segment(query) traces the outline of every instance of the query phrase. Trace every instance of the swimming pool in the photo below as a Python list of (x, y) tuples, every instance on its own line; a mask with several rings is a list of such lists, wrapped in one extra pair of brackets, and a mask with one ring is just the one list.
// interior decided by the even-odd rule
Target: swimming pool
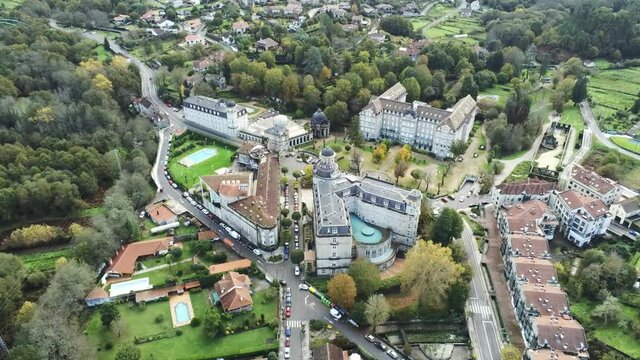
[(151, 289), (152, 287), (148, 277), (143, 278), (121, 282), (112, 284), (109, 291), (111, 297), (116, 297), (122, 295), (130, 294), (132, 292), (136, 292)]
[(217, 154), (217, 150), (213, 148), (204, 148), (199, 150), (194, 153), (187, 156), (180, 160), (180, 163), (187, 167), (190, 167), (206, 160), (216, 155)]
[(174, 308), (176, 319), (176, 323), (181, 324), (188, 323), (191, 319), (190, 312), (187, 304), (183, 302), (179, 302), (181, 303), (176, 304)]
[(382, 232), (378, 229), (374, 227), (369, 225), (361, 219), (356, 215), (350, 212), (350, 220), (352, 228), (352, 232), (353, 236), (357, 242), (365, 244), (374, 244), (379, 243), (382, 239)]

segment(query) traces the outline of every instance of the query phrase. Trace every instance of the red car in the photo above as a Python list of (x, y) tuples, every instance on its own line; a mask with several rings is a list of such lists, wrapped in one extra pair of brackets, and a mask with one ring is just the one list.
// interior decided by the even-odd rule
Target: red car
[(290, 347), (290, 339), (291, 338), (287, 337), (285, 339), (285, 347)]
[(285, 314), (287, 318), (290, 318), (291, 316), (291, 307), (289, 306), (287, 306), (285, 310)]

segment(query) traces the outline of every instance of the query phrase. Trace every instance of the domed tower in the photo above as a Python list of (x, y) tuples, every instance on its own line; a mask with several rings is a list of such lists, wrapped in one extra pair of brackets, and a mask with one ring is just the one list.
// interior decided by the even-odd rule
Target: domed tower
[(330, 124), (329, 120), (326, 115), (321, 109), (317, 109), (315, 113), (311, 116), (310, 126), (313, 132), (314, 138), (318, 138), (322, 139), (327, 138), (330, 134)]
[(334, 179), (338, 178), (341, 174), (338, 165), (335, 160), (336, 156), (335, 152), (330, 148), (325, 148), (321, 151), (319, 160), (314, 166), (313, 173), (316, 178), (323, 179)]

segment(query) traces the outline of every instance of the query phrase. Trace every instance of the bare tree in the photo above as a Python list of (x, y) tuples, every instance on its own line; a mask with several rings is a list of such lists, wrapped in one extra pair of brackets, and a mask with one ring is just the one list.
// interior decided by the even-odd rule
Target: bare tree
[(362, 160), (363, 162), (363, 157), (361, 152), (360, 152), (354, 147), (350, 157), (351, 163), (353, 166), (357, 174), (360, 175)]
[(394, 170), (394, 175), (396, 178), (396, 185), (398, 182), (400, 177), (401, 177), (405, 176), (406, 172), (407, 171), (409, 166), (406, 162), (402, 161), (401, 161), (397, 163), (396, 164)]

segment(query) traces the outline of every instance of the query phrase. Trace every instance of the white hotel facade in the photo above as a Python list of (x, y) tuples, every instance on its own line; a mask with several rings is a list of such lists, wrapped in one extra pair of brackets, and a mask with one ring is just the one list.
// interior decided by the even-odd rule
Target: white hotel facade
[(226, 100), (222, 99), (218, 100), (202, 96), (191, 96), (184, 101), (183, 105), (184, 113), (184, 117), (187, 122), (203, 129), (209, 130), (225, 137), (234, 138), (238, 137), (238, 131), (248, 126), (248, 113), (245, 107), (241, 106), (230, 100)]
[(397, 143), (408, 144), (417, 149), (431, 152), (438, 158), (452, 157), (451, 146), (456, 141), (467, 141), (472, 128), (477, 109), (476, 101), (469, 95), (461, 99), (450, 109), (445, 110), (432, 107), (425, 103), (417, 101), (410, 103), (406, 102), (407, 91), (401, 83), (398, 83), (379, 96), (371, 100), (360, 113), (360, 132), (366, 140), (388, 139)]

